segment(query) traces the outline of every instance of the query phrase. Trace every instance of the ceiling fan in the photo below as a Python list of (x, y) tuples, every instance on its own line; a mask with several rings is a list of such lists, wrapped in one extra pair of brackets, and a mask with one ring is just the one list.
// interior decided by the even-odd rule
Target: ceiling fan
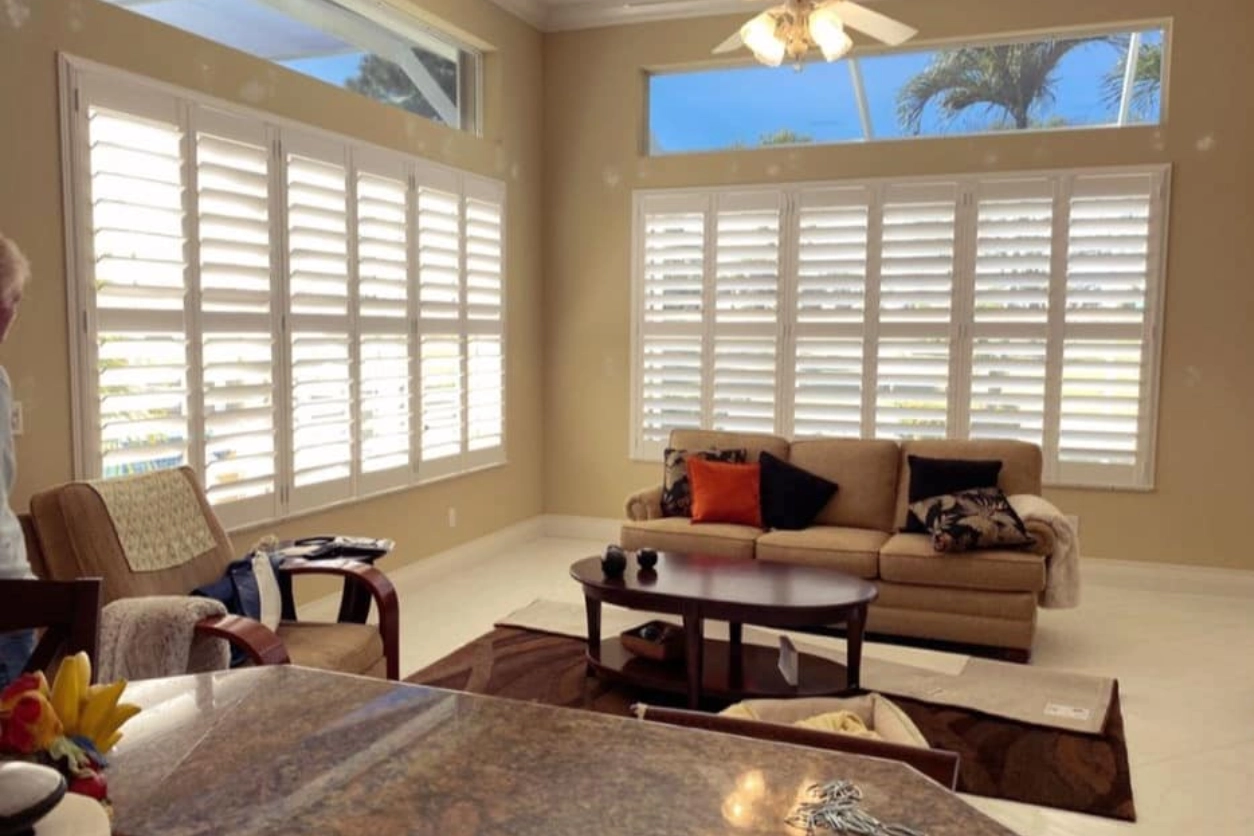
[(849, 0), (787, 0), (753, 17), (733, 35), (714, 49), (713, 54), (731, 52), (744, 46), (750, 49), (758, 61), (769, 66), (779, 66), (787, 58), (799, 65), (811, 47), (817, 46), (827, 61), (834, 61), (844, 56), (852, 47), (852, 42), (845, 28), (854, 29), (891, 46), (900, 45), (918, 33), (916, 29)]

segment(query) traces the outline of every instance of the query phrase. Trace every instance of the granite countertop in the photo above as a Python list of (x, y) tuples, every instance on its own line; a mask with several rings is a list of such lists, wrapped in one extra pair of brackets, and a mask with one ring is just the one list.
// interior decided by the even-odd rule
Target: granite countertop
[(115, 810), (115, 832), (123, 836), (202, 834), (438, 834), (442, 836), (550, 836), (594, 833), (648, 836), (742, 834), (802, 834), (784, 823), (809, 784), (841, 778), (854, 780), (864, 791), (864, 808), (884, 821), (906, 823), (932, 836), (1014, 836), (953, 794), (902, 764), (547, 706), (282, 666), (133, 683), (124, 697), (146, 709), (127, 725), (108, 774)]

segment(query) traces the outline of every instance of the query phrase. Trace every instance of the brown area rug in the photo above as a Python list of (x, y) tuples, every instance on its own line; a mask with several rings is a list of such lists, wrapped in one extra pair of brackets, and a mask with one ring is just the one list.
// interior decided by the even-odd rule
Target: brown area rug
[[(967, 793), (1075, 811), (1122, 820), (1136, 821), (1123, 723), (1116, 689), (1103, 735), (1092, 736), (1008, 720), (967, 709), (940, 706), (906, 698), (892, 698), (909, 715), (932, 746), (960, 754), (959, 790)], [(513, 628), (497, 628), (407, 678), (408, 682), (557, 706), (630, 716), (629, 705), (638, 701), (682, 707), (682, 700), (611, 685), (586, 675), (584, 640)]]

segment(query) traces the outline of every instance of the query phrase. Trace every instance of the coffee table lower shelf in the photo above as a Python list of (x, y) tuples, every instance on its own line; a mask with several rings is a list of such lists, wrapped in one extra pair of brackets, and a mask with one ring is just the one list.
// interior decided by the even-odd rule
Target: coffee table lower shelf
[[(798, 686), (787, 684), (778, 668), (779, 648), (741, 644), (740, 665), (733, 665), (730, 642), (708, 639), (704, 643), (701, 696), (731, 701), (749, 698), (770, 698), (832, 696), (849, 692), (846, 668), (841, 664), (804, 653), (798, 653)], [(662, 662), (634, 655), (624, 647), (616, 636), (601, 641), (599, 660), (588, 654), (588, 663), (591, 670), (605, 680), (636, 686), (643, 689), (684, 695), (688, 694), (687, 670), (684, 658)]]

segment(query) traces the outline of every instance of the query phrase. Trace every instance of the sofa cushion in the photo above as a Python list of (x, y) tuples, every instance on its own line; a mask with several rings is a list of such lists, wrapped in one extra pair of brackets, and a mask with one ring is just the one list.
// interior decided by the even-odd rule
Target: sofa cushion
[(688, 461), (692, 497), (691, 516), (694, 523), (724, 522), (761, 528), (760, 479), (760, 468), (758, 464), (736, 464), (705, 460), (695, 456)]
[(729, 449), (725, 448), (711, 448), (699, 450), (693, 450), (681, 448), (667, 448), (664, 452), (664, 465), (661, 501), (662, 512), (665, 516), (680, 517), (689, 517), (691, 513), (691, 486), (688, 463), (690, 459), (697, 458), (724, 462), (745, 463), (747, 454), (744, 448)]
[(889, 582), (881, 579), (877, 583), (878, 597), (870, 609), (909, 610), (994, 619), (1033, 620), (1037, 609), (1037, 594), (1032, 592), (1012, 592), (978, 589), (946, 588)]
[(691, 554), (706, 554), (734, 558), (753, 559), (755, 539), (763, 532), (757, 527), (719, 523), (694, 523), (687, 518), (666, 517), (658, 519), (624, 522), (621, 529), (621, 546), (630, 550), (645, 548)]
[(878, 573), (879, 550), (890, 536), (886, 532), (855, 528), (816, 525), (801, 531), (776, 531), (761, 535), (757, 541), (756, 555), (759, 560), (824, 567), (839, 570), (861, 578), (874, 579)]
[(955, 553), (944, 553), (933, 550), (929, 535), (899, 533), (891, 537), (881, 548), (879, 559), (879, 576), (888, 581), (931, 586), (1008, 591), (1041, 592), (1045, 585), (1045, 558), (1028, 552), (1001, 550)]
[(890, 531), (894, 529), (894, 506), (899, 468), (899, 449), (897, 443), (887, 440), (836, 439), (813, 439), (793, 442), (787, 458), (793, 465), (837, 483), (842, 487), (815, 517), (814, 524)]
[(906, 524), (910, 475), (908, 456), (913, 455), (934, 458), (979, 460), (997, 460), (1002, 462), (997, 484), (1008, 496), (1018, 494), (1041, 494), (1043, 461), (1041, 449), (1035, 445), (1023, 442), (1004, 440), (916, 440), (903, 442), (900, 449), (899, 462), (900, 473), (896, 485), (897, 497), (895, 515), (884, 530), (899, 530)]
[(776, 457), (767, 451), (760, 453), (761, 482), (760, 486), (762, 527), (770, 529), (802, 530), (811, 525), (818, 514), (838, 490), (838, 485), (834, 482)]

